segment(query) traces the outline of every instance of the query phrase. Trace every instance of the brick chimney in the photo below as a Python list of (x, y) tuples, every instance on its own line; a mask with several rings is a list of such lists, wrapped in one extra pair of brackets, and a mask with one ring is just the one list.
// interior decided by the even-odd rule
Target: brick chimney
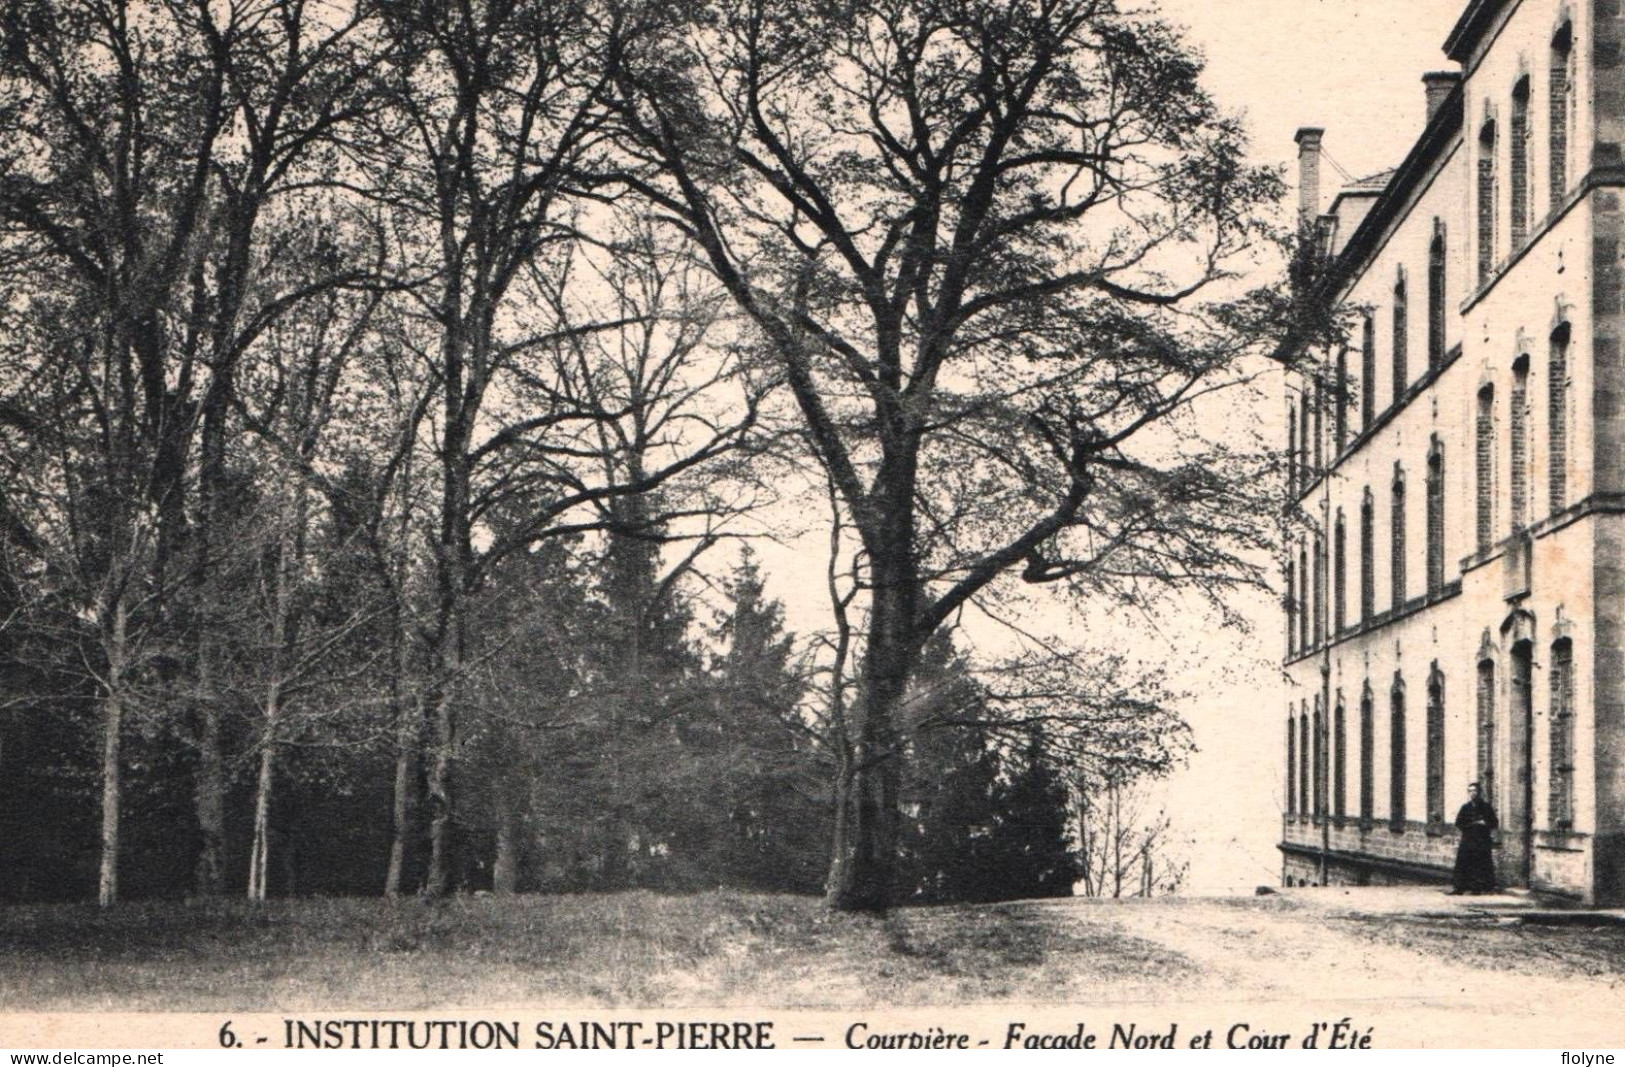
[(1302, 127), (1294, 135), (1299, 148), (1300, 225), (1314, 226), (1320, 214), (1320, 184), (1319, 180), (1321, 147), (1324, 128)]
[(1425, 88), (1426, 108), (1426, 120), (1431, 120), (1450, 93), (1461, 80), (1460, 71), (1436, 71), (1423, 74), (1422, 79)]

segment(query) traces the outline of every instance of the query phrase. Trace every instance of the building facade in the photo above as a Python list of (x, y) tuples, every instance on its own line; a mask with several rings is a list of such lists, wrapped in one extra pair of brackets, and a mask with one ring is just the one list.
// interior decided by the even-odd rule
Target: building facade
[(1285, 668), (1291, 684), (1284, 722), (1283, 880), (1290, 885), (1448, 882), (1458, 836), (1452, 823), (1470, 782), (1479, 782), (1502, 822), (1497, 864), (1502, 883), (1591, 904), (1625, 901), (1625, 210), (1625, 6), (1618, 0), (1473, 0), (1444, 44), (1455, 70), (1423, 76), (1426, 128), (1398, 168), (1321, 197), (1322, 130), (1299, 130), (1301, 205), (1328, 258), (1326, 285), (1351, 321), (1346, 340), (1291, 381)]

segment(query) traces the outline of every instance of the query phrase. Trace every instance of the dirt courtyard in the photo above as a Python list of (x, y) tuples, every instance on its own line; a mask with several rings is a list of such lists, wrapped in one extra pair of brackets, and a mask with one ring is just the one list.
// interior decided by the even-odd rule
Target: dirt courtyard
[(276, 901), (256, 909), (235, 901), (202, 905), (132, 904), (104, 913), (87, 906), (16, 906), (0, 910), (0, 1047), (25, 1024), (19, 1013), (113, 1011), (216, 1013), (469, 1012), (522, 1008), (529, 1013), (773, 1010), (819, 1023), (838, 1044), (850, 1025), (971, 1026), (996, 1048), (1018, 1021), (1029, 1032), (1105, 1031), (1119, 1023), (1158, 1033), (1177, 1023), (1180, 1043), (1211, 1030), (1215, 1047), (1261, 1035), (1303, 1035), (1318, 1023), (1368, 1035), (1373, 1046), (1617, 1047), (1625, 1036), (1625, 925), (1615, 916), (1539, 912), (1512, 898), (1448, 898), (1435, 889), (1292, 889), (1265, 896), (1110, 902), (1075, 899), (896, 910), (884, 917), (831, 915), (811, 899), (722, 892), (677, 896), (651, 894), (461, 898), (438, 905), (358, 899)]

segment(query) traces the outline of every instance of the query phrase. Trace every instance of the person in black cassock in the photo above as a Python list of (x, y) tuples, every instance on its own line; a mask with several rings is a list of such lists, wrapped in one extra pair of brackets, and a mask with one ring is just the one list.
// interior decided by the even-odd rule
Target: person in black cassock
[(1492, 856), (1493, 834), (1498, 827), (1498, 821), (1492, 806), (1481, 797), (1477, 782), (1469, 784), (1469, 799), (1459, 810), (1455, 823), (1461, 835), (1455, 862), (1452, 894), (1493, 892), (1496, 888), (1496, 878)]

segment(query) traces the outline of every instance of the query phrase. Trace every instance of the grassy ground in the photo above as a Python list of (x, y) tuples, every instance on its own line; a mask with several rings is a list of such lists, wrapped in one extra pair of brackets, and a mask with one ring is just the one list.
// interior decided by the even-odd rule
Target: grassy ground
[(436, 905), (361, 899), (282, 901), (254, 909), (240, 902), (128, 905), (104, 914), (91, 906), (0, 908), (0, 1010), (283, 1010), (352, 1007), (376, 1011), (509, 1005), (672, 1007), (760, 1004), (811, 1009), (867, 1006), (1165, 1000), (1171, 995), (1230, 999), (1302, 997), (1304, 973), (1319, 975), (1342, 995), (1423, 996), (1445, 986), (1540, 982), (1553, 997), (1625, 985), (1625, 927), (1541, 928), (1324, 906), (1310, 896), (1108, 903), (1061, 901), (978, 907), (900, 909), (884, 918), (828, 914), (814, 899), (718, 892), (683, 897), (638, 893), (598, 896), (461, 898)]
[[(0, 908), (0, 1004), (5, 1010), (290, 1009), (350, 1005), (376, 1010), (509, 1004), (685, 1006), (772, 1002), (806, 1007), (1047, 999), (1101, 983), (1116, 986), (1177, 978), (1186, 966), (1178, 954), (1124, 933), (1107, 920), (1064, 920), (1024, 905), (975, 909), (902, 909), (885, 918), (829, 914), (812, 898), (728, 893), (667, 896), (638, 892), (618, 895), (455, 899), (438, 905), (358, 899), (281, 901), (258, 908), (235, 902), (129, 905), (104, 914), (92, 906)], [(1083, 973), (1074, 966), (1079, 959), (1100, 961)]]

